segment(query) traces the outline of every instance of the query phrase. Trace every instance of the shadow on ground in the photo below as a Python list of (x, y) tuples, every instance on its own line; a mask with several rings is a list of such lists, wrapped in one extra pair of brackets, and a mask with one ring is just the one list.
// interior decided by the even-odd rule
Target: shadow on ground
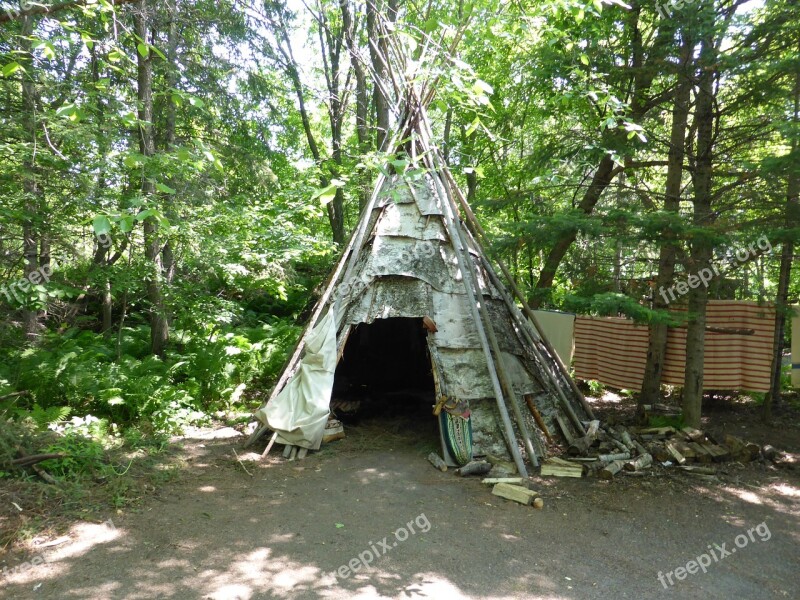
[[(546, 503), (541, 512), (493, 497), (479, 482), (436, 471), (425, 460), (426, 451), (413, 431), (399, 434), (366, 424), (349, 430), (348, 437), (301, 461), (286, 462), (273, 456), (260, 463), (236, 460), (244, 455), (239, 441), (205, 439), (185, 442), (188, 466), (181, 478), (135, 513), (117, 515), (107, 524), (76, 524), (67, 543), (25, 557), (29, 562), (38, 555), (44, 562), (6, 575), (0, 583), (0, 596), (8, 598), (99, 599), (207, 598), (211, 599), (302, 598), (659, 598), (800, 598), (798, 539), (800, 508), (800, 480), (796, 474), (751, 466), (731, 469), (721, 483), (702, 483), (667, 474), (611, 482), (553, 479), (539, 481)], [(665, 587), (657, 577), (724, 543), (731, 549), (737, 536), (764, 522), (771, 536), (765, 541), (758, 537), (702, 571)], [(367, 552), (377, 554), (370, 566), (343, 578), (336, 571)]]

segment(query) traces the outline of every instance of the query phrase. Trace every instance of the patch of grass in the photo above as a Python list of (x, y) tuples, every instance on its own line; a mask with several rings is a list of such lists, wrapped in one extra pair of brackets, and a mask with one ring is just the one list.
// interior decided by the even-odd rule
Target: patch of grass
[(648, 427), (672, 427), (679, 430), (685, 427), (685, 422), (682, 414), (677, 416), (663, 415), (657, 415), (651, 416), (648, 420)]

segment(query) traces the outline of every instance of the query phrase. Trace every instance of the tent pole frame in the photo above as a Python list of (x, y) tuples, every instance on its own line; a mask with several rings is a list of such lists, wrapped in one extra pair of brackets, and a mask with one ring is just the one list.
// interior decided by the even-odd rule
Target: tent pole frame
[[(567, 368), (547, 338), (542, 332), (542, 329), (537, 319), (503, 260), (495, 256), (496, 261), (514, 294), (520, 302), (526, 317), (531, 321), (537, 335), (558, 366), (561, 373), (568, 383), (584, 409), (591, 420), (596, 420), (592, 409), (570, 375)], [(460, 190), (455, 185), (455, 193), (466, 216), (469, 228), (475, 236), (477, 241), (485, 241), (486, 234)], [(447, 177), (454, 183), (453, 175), (448, 172)], [(485, 250), (483, 243), (478, 246)]]
[(483, 303), (478, 301), (475, 294), (478, 289), (477, 282), (473, 280), (473, 275), (470, 263), (474, 267), (455, 219), (454, 206), (449, 202), (444, 184), (435, 168), (431, 168), (431, 175), (444, 209), (443, 220), (451, 240), (463, 279), (470, 307), (470, 312), (477, 329), (495, 394), (495, 398), (504, 428), (507, 445), (520, 475), (527, 478), (528, 473), (516, 442), (516, 435), (510, 418), (487, 336), (479, 310), (485, 310)]

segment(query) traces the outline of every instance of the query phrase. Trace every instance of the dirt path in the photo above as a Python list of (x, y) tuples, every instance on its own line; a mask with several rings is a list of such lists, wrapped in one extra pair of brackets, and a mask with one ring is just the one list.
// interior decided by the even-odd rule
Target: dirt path
[[(190, 461), (184, 476), (133, 514), (115, 516), (110, 524), (77, 524), (67, 542), (38, 557), (45, 561), (0, 579), (0, 598), (99, 599), (207, 598), (214, 599), (287, 598), (660, 598), (800, 598), (800, 528), (800, 478), (796, 473), (755, 466), (729, 468), (721, 483), (698, 483), (678, 474), (622, 479), (610, 484), (588, 480), (549, 480), (540, 482), (546, 504), (542, 512), (496, 499), (480, 483), (433, 470), (413, 435), (386, 434), (376, 446), (368, 428), (352, 428), (348, 438), (303, 461), (285, 462), (276, 458), (261, 464), (247, 463), (251, 478), (235, 460), (232, 440), (187, 441), (184, 451)], [(657, 574), (673, 571), (709, 550), (710, 544), (718, 558), (706, 570), (661, 584)], [(366, 553), (378, 554), (369, 567), (341, 578), (335, 571)]]

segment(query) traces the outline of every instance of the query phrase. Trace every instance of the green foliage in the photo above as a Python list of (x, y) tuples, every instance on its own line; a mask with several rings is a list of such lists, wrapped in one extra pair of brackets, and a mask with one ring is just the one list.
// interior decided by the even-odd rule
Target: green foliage
[(673, 427), (679, 430), (686, 426), (683, 415), (672, 416), (664, 415), (654, 415), (649, 417), (648, 424), (651, 427)]
[(70, 413), (93, 414), (126, 425), (147, 421), (155, 432), (178, 432), (187, 425), (208, 423), (210, 413), (245, 403), (250, 386), (267, 385), (276, 374), (290, 345), (297, 336), (298, 327), (277, 320), (276, 323), (237, 329), (209, 325), (196, 333), (180, 332), (180, 346), (164, 360), (148, 355), (149, 328), (127, 328), (121, 333), (119, 358), (114, 349), (115, 340), (91, 332), (74, 329), (58, 334), (48, 334), (40, 345), (17, 353), (8, 353), (6, 360), (17, 387), (30, 392), (30, 398), (18, 400), (16, 412), (20, 418), (29, 418), (41, 428), (63, 421)]

